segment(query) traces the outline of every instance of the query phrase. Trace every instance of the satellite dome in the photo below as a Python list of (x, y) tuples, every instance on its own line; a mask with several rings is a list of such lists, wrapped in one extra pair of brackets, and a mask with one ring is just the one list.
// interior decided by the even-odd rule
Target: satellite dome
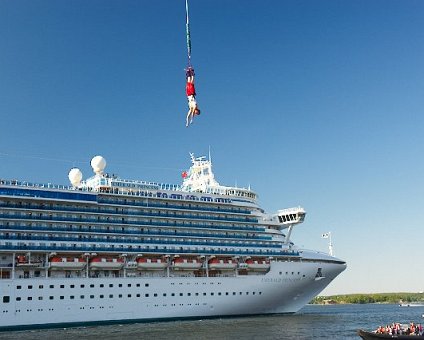
[(82, 179), (82, 172), (77, 168), (72, 168), (69, 172), (68, 177), (71, 183), (74, 187), (77, 187), (80, 183)]
[(96, 156), (92, 158), (91, 163), (93, 170), (96, 174), (102, 174), (106, 166), (106, 160), (101, 156)]

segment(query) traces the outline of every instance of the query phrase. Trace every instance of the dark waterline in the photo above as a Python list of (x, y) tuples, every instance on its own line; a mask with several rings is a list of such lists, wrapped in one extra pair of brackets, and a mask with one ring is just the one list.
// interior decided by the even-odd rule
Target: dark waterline
[(416, 322), (423, 322), (424, 307), (400, 307), (396, 305), (369, 304), (365, 305), (330, 305), (326, 306), (310, 305), (303, 308), (297, 315), (279, 315), (183, 321), (158, 322), (131, 324), (119, 324), (103, 326), (32, 330), (7, 332), (0, 333), (0, 340), (12, 339), (17, 340), (43, 339), (78, 340), (90, 339), (107, 340), (174, 339), (256, 339), (260, 340), (269, 339), (360, 339), (356, 334), (357, 328), (368, 329), (374, 329), (380, 325), (385, 325), (394, 321), (403, 323)]

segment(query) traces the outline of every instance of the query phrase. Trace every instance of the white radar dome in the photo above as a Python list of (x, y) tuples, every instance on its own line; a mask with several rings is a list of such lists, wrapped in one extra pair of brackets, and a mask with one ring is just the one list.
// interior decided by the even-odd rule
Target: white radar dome
[(91, 163), (93, 170), (96, 174), (102, 174), (106, 166), (106, 160), (101, 156), (96, 156), (92, 158)]
[(74, 187), (77, 187), (80, 183), (82, 179), (82, 172), (77, 168), (72, 168), (69, 172), (68, 177), (71, 183)]

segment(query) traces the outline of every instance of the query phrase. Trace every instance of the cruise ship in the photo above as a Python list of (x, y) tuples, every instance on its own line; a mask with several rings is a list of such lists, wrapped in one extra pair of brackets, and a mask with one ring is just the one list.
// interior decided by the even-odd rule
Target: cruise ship
[(81, 170), (74, 168), (69, 171), (70, 185), (62, 186), (1, 179), (0, 185), (0, 330), (46, 327), (59, 327), (91, 324), (284, 313), (295, 313), (318, 294), (347, 267), (345, 262), (326, 253), (298, 248), (290, 239), (294, 227), (304, 221), (306, 213), (302, 206), (267, 213), (259, 206), (257, 194), (249, 188), (239, 188), (220, 185), (214, 177), (210, 158), (191, 155), (191, 167), (182, 174), (182, 185), (175, 185), (125, 179), (105, 173), (106, 161), (99, 155), (90, 160), (94, 174), (84, 181)]

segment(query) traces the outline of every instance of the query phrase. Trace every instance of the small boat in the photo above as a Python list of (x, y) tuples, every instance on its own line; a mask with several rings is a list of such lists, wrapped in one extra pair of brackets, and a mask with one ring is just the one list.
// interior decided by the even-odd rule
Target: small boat
[(16, 259), (16, 266), (18, 267), (25, 268), (38, 267), (42, 266), (42, 265), (41, 261), (36, 260), (34, 261), (30, 261), (32, 260), (23, 255), (19, 255)]
[(420, 303), (402, 303), (398, 305), (401, 307), (424, 307), (424, 304)]
[(86, 260), (82, 258), (62, 257), (55, 256), (50, 259), (50, 269), (53, 270), (82, 270), (86, 265)]
[(178, 257), (173, 259), (173, 266), (174, 270), (199, 270), (202, 266), (202, 262), (197, 259), (191, 258), (184, 258)]
[(363, 330), (359, 329), (361, 330), (357, 330), (357, 334), (363, 339), (367, 340), (380, 339), (408, 339), (421, 338), (423, 337), (412, 335), (394, 335), (381, 333), (377, 333)]
[(247, 265), (247, 269), (249, 270), (256, 271), (265, 271), (269, 270), (270, 266), (270, 262), (268, 260), (262, 259), (258, 259), (250, 258), (245, 261)]
[(161, 258), (153, 258), (155, 257), (149, 258), (147, 257), (137, 258), (137, 269), (140, 270), (163, 270), (167, 268), (168, 264), (166, 260)]
[(208, 263), (208, 266), (210, 270), (235, 270), (237, 266), (237, 261), (230, 259), (223, 258), (223, 259), (216, 258), (212, 258)]
[(93, 270), (119, 270), (123, 267), (124, 263), (124, 260), (120, 258), (109, 258), (95, 257), (90, 260), (90, 268)]

